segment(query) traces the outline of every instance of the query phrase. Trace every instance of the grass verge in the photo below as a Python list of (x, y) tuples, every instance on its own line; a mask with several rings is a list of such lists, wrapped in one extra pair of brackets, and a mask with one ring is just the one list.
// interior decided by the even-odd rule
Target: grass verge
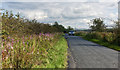
[(48, 51), (48, 55), (46, 56), (49, 56), (45, 59), (43, 60), (47, 60), (46, 61), (45, 65), (42, 66), (42, 68), (66, 68), (67, 66), (67, 50), (68, 46), (66, 40), (65, 41), (64, 37), (61, 37), (59, 41), (58, 41), (54, 47), (49, 50)]
[(104, 42), (100, 40), (96, 39), (89, 39), (85, 37), (81, 37), (84, 38), (86, 40), (91, 41), (103, 46), (110, 48), (115, 50), (120, 51), (120, 46), (118, 46), (113, 44), (107, 43), (109, 42)]

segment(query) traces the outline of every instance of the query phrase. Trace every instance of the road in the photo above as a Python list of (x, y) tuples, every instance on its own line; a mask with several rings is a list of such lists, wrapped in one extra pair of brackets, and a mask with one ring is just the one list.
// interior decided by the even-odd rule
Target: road
[(69, 49), (70, 53), (68, 54), (70, 54), (69, 63), (69, 68), (118, 68), (118, 52), (114, 50), (107, 48), (103, 46), (101, 46), (92, 42), (85, 40), (80, 37), (76, 36), (67, 36), (68, 46), (69, 44)]

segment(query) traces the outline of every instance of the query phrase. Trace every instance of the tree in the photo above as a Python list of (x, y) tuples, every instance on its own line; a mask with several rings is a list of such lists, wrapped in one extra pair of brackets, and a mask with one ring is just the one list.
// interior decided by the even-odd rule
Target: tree
[(1, 29), (2, 27), (2, 33), (1, 33), (3, 37), (10, 35), (16, 35), (16, 34), (20, 36), (26, 35), (27, 34), (31, 34), (29, 35), (34, 34), (38, 34), (42, 32), (43, 33), (51, 33), (58, 32), (62, 32), (67, 29), (64, 28), (64, 26), (58, 24), (58, 22), (54, 22), (56, 23), (53, 25), (48, 24), (44, 23), (41, 23), (39, 22), (35, 19), (31, 20), (23, 18), (19, 13), (16, 15), (11, 11), (12, 12), (6, 11), (2, 13), (0, 13), (1, 20), (0, 18), (0, 21), (3, 23), (0, 23), (2, 25)]
[(74, 29), (70, 26), (68, 26), (68, 29), (69, 31), (72, 30)]
[(91, 31), (96, 31), (101, 32), (105, 30), (106, 28), (105, 24), (103, 24), (104, 21), (100, 18), (96, 18), (92, 20), (92, 25), (91, 23), (90, 28), (93, 30)]
[(59, 25), (57, 21), (56, 21), (53, 26), (54, 26), (58, 27)]
[(66, 29), (65, 30), (64, 26), (58, 24), (58, 22), (55, 22), (53, 26), (54, 27), (56, 27), (58, 32), (64, 32)]

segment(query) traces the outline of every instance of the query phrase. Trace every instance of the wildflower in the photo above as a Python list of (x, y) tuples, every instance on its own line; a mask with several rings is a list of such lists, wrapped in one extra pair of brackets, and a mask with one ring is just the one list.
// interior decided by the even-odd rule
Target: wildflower
[(2, 50), (2, 54), (3, 54), (5, 50)]
[(41, 35), (41, 33), (38, 34)]
[(3, 44), (1, 44), (2, 49), (3, 48)]
[(46, 34), (41, 34), (44, 36)]
[(14, 41), (14, 39), (10, 39), (13, 41)]
[(25, 44), (24, 40), (23, 43), (24, 44)]
[(11, 44), (9, 43), (6, 45), (11, 46)]
[(27, 41), (27, 46), (29, 44)]
[(10, 46), (9, 49), (11, 49)]
[(51, 34), (47, 34), (45, 35), (49, 37), (50, 35)]
[(3, 38), (2, 41), (5, 41)]
[(16, 41), (19, 42), (19, 40)]
[(24, 35), (22, 38), (24, 39)]
[(12, 45), (14, 42), (15, 41), (12, 41)]
[(10, 48), (8, 49), (13, 49), (13, 45), (12, 47), (11, 43), (9, 43), (6, 45)]
[(11, 46), (11, 49), (13, 49), (13, 46)]
[(31, 34), (30, 39), (32, 39), (32, 35)]
[(40, 34), (39, 37), (40, 38), (41, 38)]
[(33, 55), (33, 52), (32, 53)]

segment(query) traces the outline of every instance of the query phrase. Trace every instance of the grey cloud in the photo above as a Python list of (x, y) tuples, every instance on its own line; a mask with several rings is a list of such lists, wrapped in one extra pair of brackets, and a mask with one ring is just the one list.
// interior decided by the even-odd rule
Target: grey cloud
[[(117, 4), (115, 3), (82, 3), (80, 2), (76, 3), (78, 2), (69, 3), (65, 2), (59, 3), (43, 2), (24, 2), (16, 3), (18, 2), (10, 3), (12, 2), (6, 3), (5, 1), (4, 6), (4, 8), (7, 9), (12, 10), (17, 12), (20, 11), (21, 13), (22, 14), (28, 18), (28, 17), (32, 17), (33, 18), (37, 17), (39, 22), (52, 23), (56, 22), (54, 21), (58, 21), (58, 22), (66, 27), (69, 25), (74, 27), (81, 28), (88, 28), (89, 26), (87, 25), (88, 21), (89, 20), (97, 17), (111, 17), (111, 19), (113, 15), (115, 20), (117, 17), (115, 14), (116, 14), (117, 10)], [(113, 14), (110, 16), (111, 12)], [(116, 16), (116, 18), (114, 17)]]

